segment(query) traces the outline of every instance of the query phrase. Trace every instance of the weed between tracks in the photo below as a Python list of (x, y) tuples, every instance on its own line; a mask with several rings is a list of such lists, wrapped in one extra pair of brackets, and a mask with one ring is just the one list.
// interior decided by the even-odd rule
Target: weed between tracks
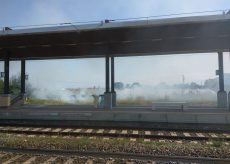
[(36, 137), (31, 137), (24, 135), (19, 136), (11, 134), (0, 134), (0, 145), (3, 147), (24, 148), (47, 149), (69, 150), (88, 151), (92, 151), (124, 153), (152, 154), (153, 155), (163, 155), (186, 156), (202, 157), (221, 158), (230, 158), (230, 147), (226, 145), (221, 141), (212, 141), (212, 144), (208, 145), (204, 143), (200, 142), (193, 144), (189, 142), (184, 142), (182, 144), (167, 140), (163, 142), (159, 142), (158, 140), (149, 142), (144, 142), (143, 139), (138, 139), (134, 142), (124, 138), (121, 140), (116, 138), (107, 140), (108, 139), (98, 138), (91, 139), (88, 137), (77, 138), (75, 137), (65, 137), (57, 136), (54, 138), (50, 136), (45, 136), (41, 137), (35, 136)]
[(216, 140), (210, 139), (209, 142), (212, 143), (211, 146), (218, 148), (222, 147), (224, 145), (224, 141), (222, 140)]

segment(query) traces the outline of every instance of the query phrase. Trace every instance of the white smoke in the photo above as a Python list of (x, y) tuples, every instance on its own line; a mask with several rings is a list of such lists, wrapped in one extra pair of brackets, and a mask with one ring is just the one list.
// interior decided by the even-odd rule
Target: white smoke
[(118, 100), (130, 100), (141, 99), (144, 101), (153, 101), (151, 102), (158, 101), (170, 102), (173, 101), (180, 101), (191, 102), (195, 103), (195, 102), (199, 103), (206, 102), (211, 102), (215, 103), (216, 101), (216, 97), (217, 93), (209, 89), (187, 89), (171, 88), (167, 87), (163, 88), (164, 87), (145, 86), (141, 86), (143, 87), (130, 88), (126, 88), (123, 90), (118, 90), (117, 92), (117, 96)]

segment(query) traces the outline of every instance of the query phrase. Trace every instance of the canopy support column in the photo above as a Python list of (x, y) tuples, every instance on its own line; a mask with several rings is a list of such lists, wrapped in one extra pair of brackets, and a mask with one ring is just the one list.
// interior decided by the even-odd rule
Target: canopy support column
[(217, 99), (219, 109), (220, 108), (226, 108), (227, 106), (227, 93), (224, 89), (224, 74), (223, 59), (223, 52), (218, 52), (218, 60), (219, 68), (218, 72), (219, 78), (219, 90), (217, 94)]
[(26, 88), (25, 90), (26, 86), (25, 88), (26, 78), (26, 74), (25, 70), (26, 68), (25, 67), (26, 63), (25, 59), (22, 59), (21, 62), (21, 95), (24, 96), (26, 92)]
[[(4, 61), (4, 94), (6, 95), (10, 94), (9, 78), (9, 65), (10, 63), (9, 56), (7, 56)], [(9, 55), (8, 53), (7, 55)]]
[(114, 62), (114, 58), (112, 55), (111, 60), (111, 86), (112, 100), (112, 105), (113, 107), (116, 106), (116, 99), (115, 84), (115, 73)]
[(106, 55), (105, 60), (105, 86), (104, 101), (104, 108), (107, 109), (112, 109), (112, 95), (110, 91), (110, 59), (109, 55)]
[(24, 105), (26, 100), (26, 61), (25, 59), (21, 59), (21, 93), (20, 97), (21, 96), (20, 98), (17, 102), (18, 105)]
[(3, 95), (0, 96), (0, 107), (9, 107), (11, 102), (10, 90), (9, 79), (9, 73), (10, 59), (10, 55), (9, 51), (6, 51), (6, 54), (4, 60), (4, 86)]

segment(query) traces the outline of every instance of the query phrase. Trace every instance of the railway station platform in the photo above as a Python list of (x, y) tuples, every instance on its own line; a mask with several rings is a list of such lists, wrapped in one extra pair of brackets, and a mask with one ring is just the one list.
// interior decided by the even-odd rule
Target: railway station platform
[[(169, 18), (165, 19), (135, 20), (116, 22), (105, 21), (96, 23), (84, 24), (43, 27), (24, 29), (5, 28), (0, 33), (0, 61), (4, 61), (4, 71), (0, 73), (4, 79), (4, 87), (3, 95), (0, 95), (0, 124), (18, 123), (44, 125), (92, 126), (113, 127), (125, 126), (132, 127), (160, 128), (161, 127), (172, 128), (190, 127), (196, 130), (200, 125), (205, 128), (213, 126), (216, 129), (226, 127), (222, 129), (230, 129), (230, 93), (227, 94), (224, 83), (224, 73), (223, 56), (224, 52), (229, 52), (230, 46), (229, 42), (230, 38), (230, 14), (223, 14), (219, 15), (207, 15), (188, 17)], [(219, 89), (217, 95), (217, 107), (195, 107), (183, 109), (167, 108), (152, 110), (152, 107), (115, 107), (116, 101), (115, 76), (116, 72), (115, 58), (122, 57), (157, 55), (192, 54), (190, 53), (214, 53), (218, 54), (218, 69), (215, 74), (219, 76)], [(104, 58), (105, 77), (104, 109), (96, 109), (92, 106), (34, 106), (12, 107), (16, 102), (11, 100), (10, 81), (10, 62), (19, 60), (21, 63), (21, 89), (19, 98), (24, 99), (26, 95), (26, 62), (30, 60), (69, 59), (75, 59), (77, 58)], [(21, 102), (20, 105), (25, 103)]]
[(136, 128), (140, 128), (171, 129), (184, 129), (197, 130), (201, 129), (212, 130), (221, 130), (230, 131), (230, 111), (212, 107), (199, 107), (189, 108), (183, 111), (176, 109), (167, 109), (153, 110), (149, 107), (116, 107), (112, 110), (100, 109), (96, 109), (91, 106), (45, 106), (41, 105), (39, 106), (28, 106), (18, 107), (4, 108), (0, 109), (0, 124), (18, 124), (22, 125), (43, 126), (85, 126), (92, 127), (96, 126), (105, 128), (106, 127), (113, 127), (117, 128), (121, 127)]

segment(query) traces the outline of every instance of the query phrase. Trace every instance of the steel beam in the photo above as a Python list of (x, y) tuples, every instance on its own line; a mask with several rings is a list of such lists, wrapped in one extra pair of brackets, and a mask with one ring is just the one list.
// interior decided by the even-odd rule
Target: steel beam
[[(132, 27), (128, 26), (125, 26), (118, 28), (100, 29), (96, 28), (91, 30), (84, 30), (80, 32), (76, 32), (76, 30), (70, 31), (61, 31), (51, 32), (45, 31), (41, 33), (32, 33), (17, 35), (3, 35), (0, 39), (0, 48), (12, 48), (21, 47), (19, 48), (27, 47), (40, 46), (45, 47), (51, 45), (53, 46), (67, 44), (73, 46), (76, 44), (84, 45), (86, 43), (90, 43), (91, 45), (94, 43), (98, 43), (110, 41), (111, 42), (123, 42), (127, 41), (152, 39), (154, 40), (159, 39), (163, 39), (185, 38), (198, 37), (200, 38), (213, 36), (221, 34), (222, 37), (228, 36), (230, 32), (229, 29), (230, 24), (230, 20), (217, 20), (212, 22), (187, 23), (189, 22), (174, 24), (170, 24), (154, 26), (146, 25), (148, 26), (136, 26)], [(26, 32), (25, 28), (23, 32)]]
[(30, 33), (26, 35), (24, 33), (20, 35), (7, 35), (0, 37), (0, 58), (4, 53), (4, 49), (9, 49), (11, 52), (11, 56), (10, 60), (15, 59), (20, 59), (24, 58), (31, 59), (62, 58), (79, 57), (89, 57), (87, 56), (98, 57), (103, 55), (101, 54), (108, 54), (107, 51), (108, 41), (110, 45), (109, 50), (109, 54), (115, 56), (129, 56), (149, 54), (153, 55), (166, 54), (188, 53), (205, 52), (209, 52), (228, 51), (230, 48), (229, 41), (230, 43), (230, 32), (229, 28), (230, 24), (230, 19), (218, 20), (210, 22), (193, 22), (182, 24), (183, 23), (167, 24), (156, 26), (136, 26), (132, 28), (125, 26), (121, 28), (111, 28), (91, 30), (84, 30), (80, 32), (73, 31), (53, 32), (42, 33), (36, 34)]
[[(116, 57), (123, 56), (141, 56), (147, 54), (156, 55), (167, 54), (190, 53), (200, 53), (204, 52), (205, 53), (209, 52), (228, 51), (230, 47), (229, 43), (230, 41), (230, 36), (228, 35), (224, 37), (217, 36), (213, 37), (198, 38), (200, 37), (178, 39), (176, 38), (161, 40), (141, 40), (126, 42), (120, 43), (122, 42), (114, 42), (110, 43), (109, 48), (109, 54)], [(47, 47), (40, 47), (14, 48), (11, 49), (11, 59), (19, 59), (23, 58), (32, 59), (60, 58), (81, 57), (89, 57), (87, 56), (96, 57), (104, 57), (106, 56), (101, 54), (108, 54), (108, 45), (105, 41), (105, 43), (95, 44), (93, 45), (89, 43), (81, 44), (75, 46), (67, 45), (63, 45)], [(4, 53), (1, 49), (0, 51), (0, 57)], [(65, 53), (68, 49), (68, 55)], [(46, 55), (49, 54), (49, 56)]]

